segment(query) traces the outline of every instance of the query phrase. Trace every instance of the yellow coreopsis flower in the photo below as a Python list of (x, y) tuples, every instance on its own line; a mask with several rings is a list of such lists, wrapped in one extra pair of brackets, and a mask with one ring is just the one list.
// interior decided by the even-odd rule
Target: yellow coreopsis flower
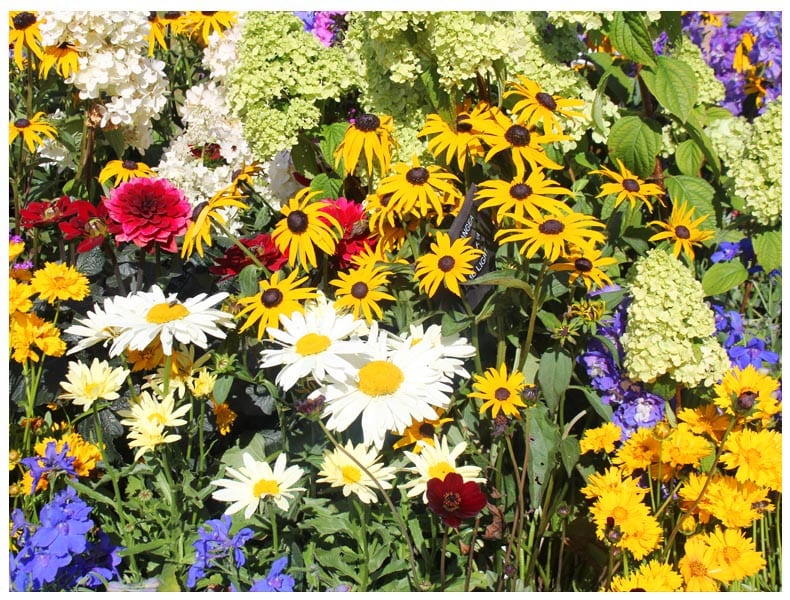
[(60, 301), (77, 300), (83, 300), (90, 292), (88, 279), (74, 267), (61, 263), (47, 262), (43, 267), (35, 271), (30, 283), (33, 290), (38, 294), (40, 299), (50, 304), (54, 304)]
[(608, 422), (599, 427), (585, 430), (580, 442), (580, 450), (582, 454), (590, 451), (597, 452), (612, 453), (615, 449), (615, 444), (619, 443), (622, 436), (622, 432), (619, 426), (612, 422)]
[(53, 322), (46, 321), (34, 313), (28, 313), (16, 312), (11, 318), (9, 337), (13, 360), (22, 364), (28, 361), (38, 362), (40, 358), (36, 350), (47, 356), (58, 357), (65, 353), (66, 345), (60, 336), (60, 331)]

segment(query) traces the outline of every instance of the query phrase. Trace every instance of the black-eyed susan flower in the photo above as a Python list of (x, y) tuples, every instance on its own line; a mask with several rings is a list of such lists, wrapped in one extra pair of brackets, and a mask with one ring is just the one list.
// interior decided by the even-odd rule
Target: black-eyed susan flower
[(234, 172), (232, 181), (229, 187), (230, 191), (235, 194), (242, 194), (242, 188), (252, 188), (254, 184), (254, 178), (260, 174), (264, 173), (264, 169), (262, 165), (254, 160), (251, 164), (242, 166), (238, 171)]
[(394, 128), (391, 116), (365, 113), (358, 116), (348, 127), (341, 142), (335, 150), (333, 157), (337, 165), (342, 158), (344, 175), (353, 174), (359, 161), (360, 154), (364, 151), (368, 176), (372, 175), (375, 161), (381, 174), (387, 173), (390, 169), (392, 153), (396, 143), (393, 134)]
[(216, 194), (194, 215), (184, 236), (181, 256), (188, 259), (196, 249), (201, 258), (203, 254), (203, 243), (210, 247), (212, 243), (211, 233), (212, 225), (224, 226), (226, 222), (224, 211), (231, 209), (245, 210), (249, 207), (239, 199), (241, 197), (227, 190), (222, 190)]
[(601, 288), (611, 284), (613, 280), (601, 269), (618, 263), (617, 259), (611, 256), (607, 257), (602, 256), (602, 249), (590, 244), (579, 246), (571, 246), (570, 251), (550, 266), (548, 270), (559, 271), (566, 271), (570, 273), (568, 283), (572, 285), (576, 281), (580, 279), (589, 291), (595, 287)]
[(714, 403), (727, 414), (740, 416), (745, 415), (767, 421), (775, 414), (780, 412), (781, 408), (775, 396), (779, 389), (779, 382), (774, 378), (755, 369), (752, 364), (748, 364), (744, 369), (736, 366), (725, 373), (720, 382), (714, 386)]
[(584, 118), (584, 114), (572, 109), (584, 106), (584, 102), (580, 99), (564, 99), (559, 96), (550, 94), (542, 90), (540, 84), (522, 75), (518, 75), (519, 82), (511, 81), (506, 83), (507, 90), (504, 94), (504, 98), (514, 97), (518, 99), (512, 109), (518, 121), (532, 127), (541, 122), (544, 133), (563, 133), (562, 125), (557, 116)]
[(567, 255), (570, 245), (582, 246), (588, 245), (592, 242), (603, 243), (605, 239), (605, 234), (595, 229), (604, 229), (604, 224), (593, 216), (575, 212), (571, 212), (563, 215), (548, 214), (543, 216), (539, 219), (513, 218), (520, 227), (500, 230), (494, 236), (500, 245), (510, 242), (523, 242), (518, 252), (531, 259), (538, 251), (542, 249), (545, 259), (551, 262), (555, 261), (558, 257)]
[(385, 269), (373, 266), (367, 266), (344, 272), (338, 272), (338, 278), (330, 281), (330, 285), (336, 287), (336, 293), (335, 308), (352, 310), (355, 319), (360, 319), (362, 314), (369, 325), (372, 321), (374, 313), (377, 319), (382, 319), (383, 313), (379, 303), (383, 300), (396, 301), (395, 297), (384, 291), (389, 281), (389, 275)]
[(480, 132), (473, 127), (472, 119), (482, 116), (489, 109), (489, 105), (484, 102), (478, 103), (471, 111), (468, 99), (463, 105), (457, 105), (455, 121), (451, 123), (446, 122), (439, 114), (427, 114), (425, 125), (416, 136), (431, 136), (428, 142), (428, 150), (438, 159), (441, 155), (445, 155), (444, 163), (449, 166), (455, 161), (462, 172), (465, 167), (467, 158), (473, 162), (476, 158), (484, 156), (485, 150), (479, 138)]
[(419, 289), (425, 291), (430, 298), (435, 295), (441, 284), (447, 289), (457, 296), (461, 296), (459, 282), (464, 281), (474, 272), (473, 262), (483, 254), (482, 250), (472, 247), (469, 238), (461, 238), (451, 241), (447, 233), (439, 231), (436, 235), (436, 242), (431, 243), (431, 252), (419, 257), (416, 262), (415, 276), (419, 279)]
[(674, 243), (673, 252), (676, 259), (682, 251), (687, 254), (690, 259), (694, 259), (693, 245), (700, 245), (705, 241), (713, 238), (714, 231), (700, 229), (699, 225), (707, 219), (707, 214), (693, 220), (695, 208), (687, 206), (686, 202), (674, 204), (669, 222), (651, 221), (648, 225), (655, 225), (665, 230), (650, 237), (648, 241), (655, 241), (668, 240)]
[(21, 71), (24, 67), (24, 62), (23, 51), (26, 48), (40, 59), (43, 57), (43, 50), (41, 45), (42, 37), (40, 30), (38, 16), (36, 12), (30, 11), (9, 11), (9, 46), (13, 46), (13, 54), (15, 63)]
[(44, 49), (39, 68), (39, 77), (46, 78), (53, 67), (55, 67), (57, 73), (64, 79), (79, 71), (79, 53), (75, 47), (67, 42), (64, 42), (58, 45), (49, 46)]
[(475, 196), (484, 201), (480, 204), (479, 209), (491, 208), (495, 209), (495, 220), (500, 224), (508, 214), (514, 214), (523, 218), (528, 216), (534, 219), (540, 217), (540, 210), (554, 214), (566, 213), (572, 211), (566, 204), (551, 196), (556, 195), (572, 196), (574, 192), (561, 186), (557, 182), (547, 178), (543, 169), (536, 169), (531, 172), (528, 177), (516, 177), (510, 181), (500, 180), (492, 180), (482, 181)]
[(99, 173), (98, 180), (102, 183), (107, 182), (110, 178), (114, 177), (113, 187), (116, 187), (121, 184), (137, 178), (150, 178), (155, 176), (154, 172), (149, 166), (142, 162), (131, 160), (110, 160)]
[(316, 297), (316, 288), (302, 285), (307, 280), (307, 276), (296, 279), (298, 271), (294, 271), (281, 280), (281, 271), (274, 272), (270, 280), (264, 280), (259, 283), (260, 292), (253, 296), (241, 298), (237, 301), (244, 307), (236, 316), (248, 315), (244, 325), (238, 330), (241, 333), (257, 322), (258, 326), (257, 339), (262, 339), (267, 327), (278, 327), (281, 315), (290, 316), (293, 312), (304, 312), (303, 302)]
[(390, 194), (389, 203), (393, 204), (393, 209), (403, 214), (412, 213), (421, 217), (427, 217), (431, 212), (440, 216), (444, 214), (443, 205), (455, 205), (461, 194), (454, 184), (459, 181), (456, 176), (435, 165), (421, 166), (415, 155), (411, 165), (402, 162), (393, 166), (395, 173), (382, 179), (377, 190), (377, 195), (384, 197)]
[(288, 253), (289, 266), (293, 266), (298, 262), (301, 267), (306, 270), (317, 267), (318, 263), (315, 250), (316, 246), (329, 256), (333, 255), (338, 241), (342, 235), (342, 229), (336, 218), (330, 215), (328, 211), (323, 210), (329, 203), (312, 200), (321, 193), (304, 187), (281, 208), (284, 218), (279, 221), (272, 232), (272, 239), (281, 253)]
[(509, 115), (493, 106), (487, 114), (475, 119), (470, 119), (472, 126), (481, 131), (481, 139), (489, 148), (484, 160), (489, 161), (493, 156), (502, 152), (508, 152), (516, 169), (516, 177), (522, 177), (528, 164), (533, 171), (541, 167), (552, 169), (563, 169), (562, 165), (549, 158), (543, 145), (570, 139), (567, 135), (541, 133), (521, 123), (514, 122)]
[(617, 161), (619, 173), (603, 166), (600, 170), (590, 171), (590, 174), (598, 174), (603, 175), (613, 180), (602, 185), (598, 198), (615, 194), (615, 209), (625, 200), (628, 200), (632, 208), (636, 207), (638, 202), (644, 202), (652, 212), (652, 204), (650, 198), (657, 198), (659, 202), (663, 204), (662, 198), (664, 191), (659, 185), (652, 183), (647, 183), (628, 170), (618, 157)]
[(157, 46), (161, 47), (163, 50), (167, 51), (167, 45), (165, 37), (165, 33), (167, 28), (167, 22), (160, 17), (157, 11), (152, 11), (148, 13), (148, 20), (150, 28), (148, 36), (148, 43), (149, 45), (148, 56), (152, 57)]
[(188, 11), (182, 15), (179, 19), (181, 25), (180, 30), (200, 42), (203, 46), (207, 46), (209, 37), (211, 33), (215, 32), (222, 38), (224, 30), (231, 28), (237, 21), (237, 13), (233, 11)]
[(401, 438), (393, 443), (393, 449), (399, 449), (414, 444), (413, 453), (418, 454), (421, 452), (424, 445), (434, 446), (434, 440), (438, 430), (443, 424), (454, 421), (452, 418), (443, 418), (444, 410), (436, 407), (437, 419), (425, 419), (419, 420), (413, 419), (411, 425), (402, 431), (396, 432)]
[(43, 145), (42, 135), (54, 140), (57, 135), (57, 129), (41, 118), (46, 114), (41, 110), (29, 119), (23, 117), (10, 122), (9, 125), (9, 144), (13, 143), (16, 138), (20, 136), (31, 153), (35, 152), (37, 146), (39, 147)]
[(520, 419), (519, 409), (527, 407), (520, 394), (527, 384), (523, 374), (520, 370), (516, 370), (509, 374), (507, 367), (503, 362), (498, 369), (491, 367), (482, 375), (474, 375), (473, 391), (467, 395), (472, 398), (479, 398), (483, 400), (479, 410), (480, 414), (484, 414), (486, 410), (491, 409), (491, 417), (494, 418), (500, 413)]

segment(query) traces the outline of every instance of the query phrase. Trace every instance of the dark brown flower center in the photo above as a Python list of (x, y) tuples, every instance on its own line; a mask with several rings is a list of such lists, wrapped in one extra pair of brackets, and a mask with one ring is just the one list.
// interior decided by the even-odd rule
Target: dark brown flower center
[(22, 119), (17, 119), (14, 123), (14, 127), (18, 129), (22, 129), (26, 128), (30, 126), (30, 122), (29, 120), (25, 118), (20, 118)]
[(433, 424), (428, 423), (424, 423), (420, 425), (418, 430), (421, 437), (428, 438), (432, 438), (435, 432), (435, 428)]
[(153, 11), (149, 12), (148, 17), (147, 17), (149, 22), (154, 22), (156, 21), (158, 17), (158, 13), (156, 11)]
[(584, 273), (591, 271), (593, 267), (593, 263), (589, 259), (582, 257), (578, 257), (574, 262), (574, 266), (577, 271)]
[(217, 11), (201, 11), (201, 14), (205, 16), (211, 16), (215, 14), (216, 14)]
[(544, 107), (551, 111), (555, 110), (557, 106), (556, 102), (553, 97), (549, 94), (545, 92), (538, 92), (535, 97), (538, 103)]
[(472, 125), (469, 119), (469, 115), (466, 113), (462, 113), (457, 116), (456, 121), (456, 128), (457, 132), (468, 132), (472, 130)]
[(499, 387), (494, 391), (494, 396), (496, 400), (502, 402), (510, 398), (510, 392), (507, 388)]
[(135, 170), (139, 167), (138, 166), (137, 162), (132, 160), (124, 160), (122, 163), (122, 168), (126, 170)]
[(406, 172), (405, 178), (408, 182), (413, 185), (423, 185), (428, 181), (429, 177), (429, 171), (423, 167), (415, 167)]
[(286, 221), (289, 229), (292, 233), (299, 234), (303, 233), (307, 229), (308, 223), (307, 215), (302, 210), (294, 210), (288, 214)]
[(377, 116), (373, 114), (365, 113), (356, 118), (355, 123), (356, 128), (364, 132), (368, 132), (375, 131), (380, 125), (380, 120)]
[(168, 11), (163, 14), (165, 19), (172, 20), (179, 18), (182, 14), (181, 11)]
[(675, 226), (675, 236), (679, 239), (683, 239), (685, 240), (690, 238), (690, 232), (688, 228), (682, 225)]
[(354, 298), (359, 299), (364, 299), (368, 294), (369, 289), (368, 285), (363, 282), (356, 282), (351, 288), (351, 294)]
[(391, 199), (392, 195), (392, 193), (388, 193), (383, 196), (380, 196), (380, 200), (379, 200), (382, 207), (387, 207)]
[(267, 308), (273, 308), (277, 306), (281, 303), (283, 299), (283, 295), (281, 291), (275, 288), (271, 288), (262, 293), (262, 304)]
[(754, 405), (757, 399), (757, 394), (751, 391), (747, 390), (740, 394), (737, 399), (737, 406), (742, 410), (747, 411), (751, 409)]
[(36, 23), (36, 16), (29, 12), (21, 12), (13, 17), (13, 25), (16, 30), (24, 30)]
[(556, 235), (561, 233), (564, 231), (564, 227), (563, 223), (555, 219), (548, 219), (539, 225), (538, 230), (542, 233), (548, 235)]
[(622, 182), (622, 187), (627, 191), (632, 193), (636, 193), (640, 190), (640, 186), (638, 182), (634, 179), (630, 178), (625, 178)]
[(438, 261), (438, 265), (437, 265), (440, 270), (444, 272), (448, 272), (454, 268), (455, 264), (455, 259), (451, 256), (442, 256)]
[(520, 125), (513, 125), (504, 134), (505, 139), (513, 146), (520, 147), (529, 145), (530, 139), (530, 133), (526, 128)]
[(532, 188), (528, 185), (524, 183), (519, 183), (512, 186), (509, 191), (511, 197), (518, 200), (522, 200), (528, 197), (532, 194)]
[(461, 500), (460, 496), (455, 492), (448, 492), (443, 495), (442, 505), (445, 511), (449, 512), (453, 512), (457, 510), (460, 506)]

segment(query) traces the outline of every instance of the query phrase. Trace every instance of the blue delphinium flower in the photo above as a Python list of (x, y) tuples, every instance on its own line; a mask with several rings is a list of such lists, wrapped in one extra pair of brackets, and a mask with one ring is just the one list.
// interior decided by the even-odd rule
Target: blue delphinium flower
[(640, 384), (632, 384), (623, 394), (619, 406), (614, 410), (613, 421), (622, 431), (622, 440), (628, 439), (637, 429), (653, 427), (664, 418), (664, 399), (658, 395), (645, 391)]
[(740, 253), (740, 244), (737, 242), (725, 242), (720, 243), (717, 247), (716, 251), (713, 252), (711, 256), (711, 261), (715, 263), (734, 260)]
[(744, 370), (749, 363), (756, 369), (762, 368), (765, 362), (770, 365), (776, 364), (779, 360), (779, 354), (766, 349), (766, 344), (761, 338), (752, 338), (744, 345), (733, 345), (726, 349), (733, 364)]
[(29, 468), (32, 480), (31, 487), (31, 493), (35, 493), (38, 483), (42, 476), (63, 472), (70, 477), (76, 477), (77, 475), (74, 465), (75, 457), (68, 455), (69, 448), (68, 443), (64, 443), (60, 451), (57, 451), (57, 443), (50, 440), (45, 449), (44, 457), (38, 456), (23, 458), (20, 462)]
[(595, 390), (603, 392), (608, 392), (617, 387), (621, 379), (621, 375), (609, 351), (598, 339), (592, 338), (589, 343), (586, 352), (579, 357), (579, 361), (585, 366), (588, 375), (591, 379), (591, 385)]
[(288, 556), (283, 556), (274, 562), (267, 577), (254, 583), (249, 591), (254, 592), (292, 592), (295, 582), (294, 578), (282, 572), (288, 564)]
[(316, 15), (315, 11), (294, 11), (294, 15), (298, 17), (303, 21), (305, 30), (309, 32), (313, 30)]
[(243, 528), (234, 535), (230, 536), (230, 530), (232, 523), (231, 518), (227, 515), (222, 515), (222, 519), (211, 519), (206, 521), (199, 531), (199, 538), (192, 544), (196, 551), (195, 560), (188, 572), (187, 585), (190, 588), (194, 587), (198, 580), (206, 575), (206, 570), (232, 554), (237, 568), (245, 564), (244, 544), (253, 536), (253, 531), (249, 528)]

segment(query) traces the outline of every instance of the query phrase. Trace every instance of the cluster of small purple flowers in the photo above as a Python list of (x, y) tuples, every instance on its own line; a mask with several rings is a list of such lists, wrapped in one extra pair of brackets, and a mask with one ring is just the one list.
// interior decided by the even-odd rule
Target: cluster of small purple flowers
[(304, 24), (305, 30), (314, 34), (324, 46), (331, 46), (337, 39), (337, 35), (339, 31), (339, 18), (345, 14), (345, 11), (295, 11), (294, 14), (300, 18)]
[(57, 451), (57, 444), (54, 440), (46, 445), (44, 457), (36, 456), (24, 458), (20, 462), (28, 467), (31, 477), (31, 490), (36, 490), (39, 482), (44, 475), (48, 480), (52, 480), (57, 474), (62, 473), (69, 477), (78, 477), (74, 467), (75, 457), (68, 455), (69, 449), (68, 443), (64, 443), (60, 451)]
[[(744, 115), (752, 102), (756, 107), (756, 114), (762, 113), (766, 105), (782, 94), (782, 69), (781, 12), (769, 12), (757, 11), (747, 13), (737, 25), (733, 25), (731, 17), (727, 14), (717, 13), (712, 19), (710, 13), (686, 12), (683, 16), (683, 30), (702, 50), (705, 60), (713, 69), (717, 77), (725, 86), (726, 94), (723, 106), (736, 115)], [(738, 57), (741, 52), (748, 60), (748, 66)]]
[(627, 439), (640, 428), (651, 427), (662, 420), (664, 416), (664, 399), (646, 390), (641, 382), (633, 381), (620, 371), (624, 352), (619, 340), (625, 330), (628, 301), (627, 297), (617, 307), (610, 323), (598, 328), (598, 337), (590, 340), (585, 353), (578, 358), (579, 362), (584, 365), (594, 390), (600, 393), (602, 402), (613, 407), (613, 422), (622, 430), (621, 440)]
[(12, 514), (11, 537), (19, 551), (10, 553), (10, 590), (15, 591), (68, 591), (78, 589), (97, 589), (107, 582), (119, 577), (117, 567), (121, 561), (119, 553), (120, 547), (116, 546), (104, 532), (94, 530), (94, 522), (89, 516), (92, 508), (80, 499), (73, 488), (67, 488), (55, 495), (52, 501), (41, 508), (38, 525), (27, 523), (21, 509), (15, 509)]
[(193, 588), (199, 579), (203, 578), (206, 574), (206, 570), (219, 564), (232, 554), (236, 568), (243, 566), (246, 560), (243, 547), (246, 542), (254, 535), (251, 528), (243, 528), (234, 535), (230, 536), (231, 520), (228, 515), (223, 515), (221, 519), (210, 519), (201, 527), (198, 533), (199, 537), (193, 544), (196, 551), (195, 560), (188, 572), (187, 587)]

